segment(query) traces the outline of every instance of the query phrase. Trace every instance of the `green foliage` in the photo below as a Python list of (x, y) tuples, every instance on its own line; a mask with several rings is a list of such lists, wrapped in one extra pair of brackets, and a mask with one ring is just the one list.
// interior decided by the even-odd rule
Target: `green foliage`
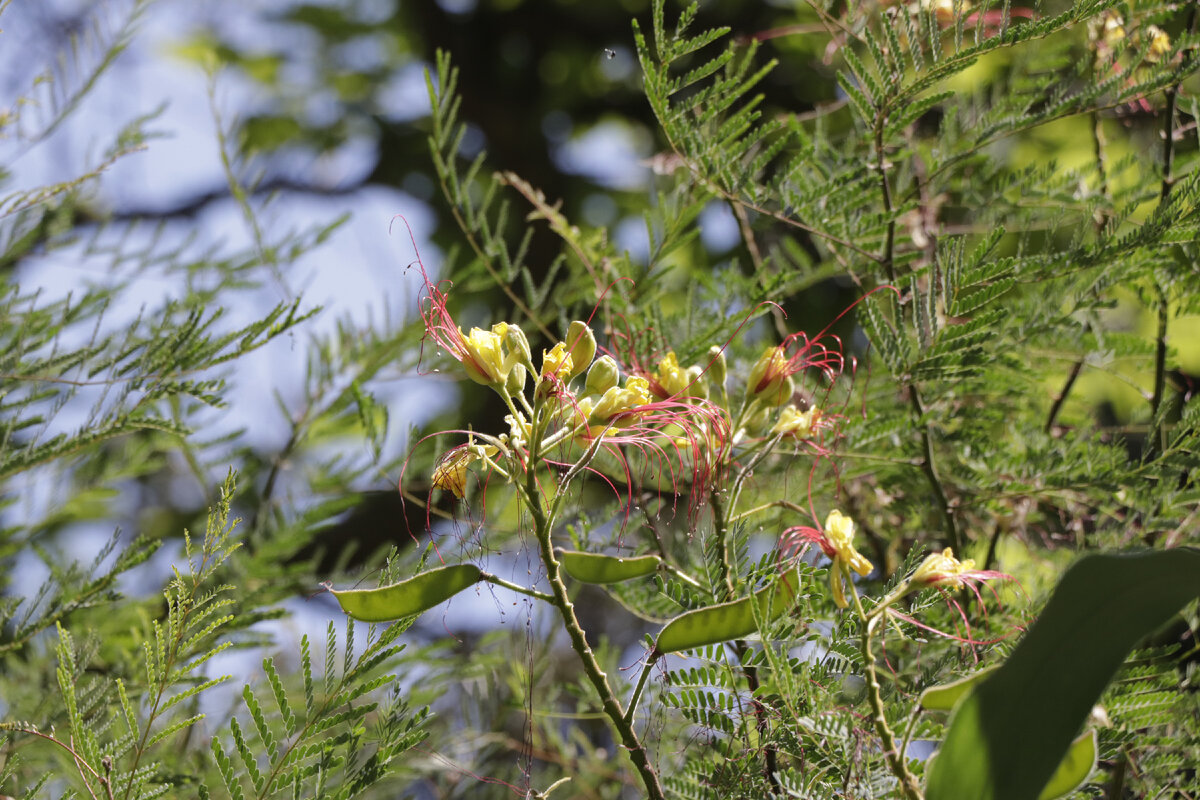
[(929, 777), (929, 798), (972, 797), (1021, 798), (1041, 790), (1050, 779), (1080, 726), (1130, 649), (1200, 595), (1200, 551), (1182, 547), (1168, 552), (1088, 556), (1069, 569), (1036, 623), (1002, 667), (987, 676), (956, 706), (949, 732)]
[[(1155, 616), (1171, 623), (1126, 655), (1149, 630), (1134, 612), (1176, 584), (1140, 572), (1120, 596), (1115, 572), (1076, 596), (1073, 570), (1042, 609), (1071, 554), (1149, 549), (1149, 561), (1185, 559), (1196, 525), (1200, 408), (1194, 397), (1197, 233), (1196, 8), (1149, 2), (917, 3), (673, 5), (657, 0), (625, 30), (644, 96), (625, 104), (637, 78), (617, 86), (568, 35), (533, 59), (505, 30), (487, 31), (497, 44), (450, 54), (416, 39), (445, 9), (402, 5), (385, 21), (364, 5), (311, 3), (279, 16), (310, 34), (327, 70), (292, 87), (296, 54), (227, 42), (215, 31), (191, 35), (178, 51), (207, 70), (226, 198), (244, 224), (247, 246), (222, 248), (105, 214), (94, 192), (112, 166), (153, 142), (154, 112), (119, 122), (74, 178), (29, 186), (0, 171), (0, 560), (0, 794), (32, 798), (512, 796), (655, 797), (935, 797), (947, 770), (997, 788), (962, 752), (1041, 742), (1026, 797), (1077, 747), (1064, 787), (1099, 767), (1073, 795), (1196, 793), (1195, 609), (1190, 587)], [(381, 154), (370, 179), (434, 195), (439, 263), (395, 235), (423, 318), (328, 320), (293, 286), (302, 256), (323, 252), (345, 218), (279, 234), (258, 160), (303, 149), (322, 156), (369, 128)], [(4, 133), (35, 148), (75, 115), (137, 31), (150, 3), (135, 2), (70, 43), (61, 62), (5, 104)], [(599, 121), (628, 133), (655, 174), (646, 193), (563, 179), (563, 143)], [(502, 382), (461, 380), (459, 396), (408, 424), (398, 379), (465, 372), (446, 357), (504, 370)], [(430, 115), (386, 108), (392, 54), (423, 49)], [(323, 580), (364, 619), (430, 614), (418, 627), (324, 624), (324, 653), (305, 628), (333, 602), (313, 592)], [(1034, 703), (1045, 719), (962, 728), (985, 700), (1012, 712), (1057, 684), (1021, 672), (1030, 647), (1064, 687)], [(477, 87), (481, 53), (498, 75), (525, 58), (541, 79), (515, 111)], [(282, 435), (273, 445), (219, 425), (248, 383)], [(590, 392), (583, 363), (545, 367), (587, 329), (621, 382)], [(216, 111), (225, 69), (255, 82), (272, 101), (227, 123)], [(31, 273), (48, 256), (102, 266), (95, 278), (56, 294)], [(244, 372), (264, 356), (293, 366), (295, 386)], [(116, 532), (81, 566), (77, 537), (94, 528)], [(367, 66), (346, 56), (368, 40), (381, 55)], [(312, 120), (313, 97), (335, 104), (338, 119)], [(166, 277), (171, 291), (145, 300), (140, 283)], [(1060, 598), (1089, 611), (1061, 628)], [(530, 338), (485, 338), (503, 320)], [(493, 3), (465, 16), (494, 21)], [(531, 170), (526, 150), (556, 168)], [(477, 628), (459, 631), (463, 605)], [(935, 762), (918, 757), (946, 740)]]

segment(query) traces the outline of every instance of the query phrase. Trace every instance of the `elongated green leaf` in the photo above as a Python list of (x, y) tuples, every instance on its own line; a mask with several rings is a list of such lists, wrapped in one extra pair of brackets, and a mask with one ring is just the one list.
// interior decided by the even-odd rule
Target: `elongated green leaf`
[(1083, 558), (1067, 572), (1040, 617), (1004, 665), (981, 682), (956, 708), (944, 745), (930, 767), (927, 800), (1024, 800), (1037, 796), (1047, 786), (1096, 700), (1135, 644), (1200, 595), (1200, 550), (1182, 548), (1166, 551), (1129, 554), (1094, 555)]
[(477, 566), (468, 564), (441, 567), (428, 571), (402, 582), (370, 590), (329, 590), (337, 599), (344, 611), (353, 618), (369, 622), (389, 621), (415, 615), (437, 605), (480, 580), (481, 572)]

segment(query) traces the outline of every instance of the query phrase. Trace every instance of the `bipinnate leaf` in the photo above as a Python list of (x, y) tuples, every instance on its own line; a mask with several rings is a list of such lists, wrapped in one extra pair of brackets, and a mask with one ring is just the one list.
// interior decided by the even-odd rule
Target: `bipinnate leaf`
[(353, 618), (368, 622), (390, 621), (419, 614), (437, 605), (479, 581), (482, 573), (477, 566), (470, 564), (443, 566), (427, 571), (407, 580), (391, 585), (368, 590), (330, 590), (346, 613)]
[(929, 800), (1026, 800), (1040, 796), (1062, 761), (1088, 714), (1132, 647), (1200, 594), (1200, 549), (1179, 548), (1168, 551), (1093, 555), (1081, 559), (1066, 573), (1040, 617), (1004, 664), (980, 683), (956, 708), (945, 741), (930, 766), (926, 795)]

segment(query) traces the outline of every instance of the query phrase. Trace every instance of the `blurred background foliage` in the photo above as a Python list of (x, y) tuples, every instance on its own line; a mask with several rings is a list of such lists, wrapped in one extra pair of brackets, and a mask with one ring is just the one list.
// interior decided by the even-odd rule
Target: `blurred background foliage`
[[(37, 696), (50, 687), (53, 624), (93, 631), (91, 672), (128, 668), (150, 622), (165, 614), (158, 591), (181, 552), (183, 530), (201, 531), (229, 466), (239, 473), (232, 504), (243, 549), (221, 567), (238, 597), (235, 675), (275, 648), (296, 668), (298, 639), (339, 618), (327, 598), (309, 598), (321, 580), (376, 581), (383, 569), (411, 572), (428, 537), (457, 543), (445, 555), (495, 557), (516, 575), (537, 569), (512, 535), (518, 524), (501, 487), (488, 489), (485, 512), (430, 491), (429, 470), (447, 441), (421, 438), (436, 431), (500, 430), (505, 411), (488, 392), (428, 371), (444, 364), (420, 346), (415, 260), (454, 285), (450, 307), (462, 327), (520, 321), (538, 352), (574, 318), (595, 318), (609, 345), (645, 358), (672, 345), (689, 364), (720, 343), (737, 364), (786, 332), (831, 330), (859, 364), (855, 384), (839, 388), (849, 451), (883, 453), (896, 463), (855, 461), (810, 481), (807, 464), (762, 481), (759, 492), (841, 499), (870, 535), (873, 558), (894, 570), (914, 543), (944, 542), (937, 512), (911, 461), (896, 378), (869, 356), (868, 336), (846, 310), (885, 276), (854, 275), (819, 238), (714, 196), (710, 186), (681, 169), (645, 96), (629, 19), (648, 29), (649, 3), (553, 0), (96, 2), (16, 0), (4, 6), (4, 207), (3, 506), (5, 718), (54, 721)], [(1167, 479), (1145, 467), (1160, 301), (1152, 281), (1097, 280), (1053, 294), (1062, 308), (1038, 307), (1036, 280), (1013, 302), (1003, 341), (1028, 350), (987, 350), (1021, 380), (990, 391), (943, 379), (939, 441), (969, 554), (1012, 573), (1036, 601), (1076, 548), (1195, 540), (1194, 457), (1162, 466), (1183, 477), (1170, 509), (1147, 486)], [(605, 728), (576, 689), (551, 619), (487, 594), (410, 628), (402, 678), (412, 706), (432, 705), (431, 743), (410, 755), (403, 779), (417, 797), (508, 796), (548, 764), (575, 776), (579, 797), (629, 794)], [(974, 247), (999, 221), (1010, 227), (991, 255), (1068, 254), (1118, 207), (1117, 235), (1150, 218), (1158, 199), (1163, 100), (1157, 93), (1010, 130), (957, 162), (944, 192), (899, 220), (912, 259), (947, 237)], [(843, 164), (868, 155), (837, 75), (846, 63), (825, 16), (849, 14), (844, 5), (716, 0), (701, 5), (693, 31), (728, 25), (738, 46), (757, 44), (756, 64), (778, 62), (759, 84), (763, 116), (814, 128)], [(903, 135), (934, 164), (965, 135), (953, 122), (1012, 101), (1014, 114), (1035, 113), (1051, 80), (1065, 92), (1086, 89), (1087, 24), (1015, 50), (995, 49), (942, 83), (955, 98), (926, 110)], [(1200, 370), (1200, 321), (1192, 241), (1182, 238), (1151, 256), (1177, 263), (1165, 312), (1171, 320), (1165, 412), (1182, 419)], [(643, 632), (607, 594), (588, 588), (581, 606), (613, 672), (633, 659)], [(439, 87), (438, 51), (453, 55), (464, 137), (444, 150), (458, 166), (435, 166), (426, 72)], [(1176, 175), (1193, 170), (1196, 145), (1192, 63), (1189, 54), (1148, 71), (1181, 79)], [(1096, 4), (1123, 14), (1187, 42), (1185, 15), (1168, 3)], [(472, 235), (463, 211), (487, 198), (494, 170), (509, 210)], [(962, 429), (1011, 444), (1006, 463), (953, 437)], [(853, 735), (825, 729), (828, 763), (853, 759)], [(1097, 196), (1093, 131), (1103, 139), (1110, 200)], [(612, 512), (611, 493), (582, 498), (583, 516)], [(486, 159), (458, 191), (446, 178), (486, 151)], [(859, 3), (851, 16), (874, 19), (896, 13), (888, 4)], [(1063, 408), (1046, 417), (1070, 375), (1079, 376)], [(883, 425), (854, 422), (868, 396)], [(1030, 10), (1045, 18), (1070, 6), (1049, 1)], [(555, 233), (549, 205), (578, 231)], [(221, 724), (235, 700), (203, 709)], [(1005, 418), (1020, 384), (1023, 418)], [(145, 169), (136, 161), (164, 149), (172, 155)], [(1057, 324), (1073, 330), (1071, 341), (1046, 339)], [(674, 548), (691, 548), (680, 514)], [(1020, 313), (1037, 309), (1024, 341)], [(660, 708), (651, 729), (676, 725)], [(118, 592), (141, 600), (113, 607)]]

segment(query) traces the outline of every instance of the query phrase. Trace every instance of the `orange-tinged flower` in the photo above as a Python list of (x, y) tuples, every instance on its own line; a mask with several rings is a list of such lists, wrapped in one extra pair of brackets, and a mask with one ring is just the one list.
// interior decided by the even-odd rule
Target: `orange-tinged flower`
[(747, 383), (747, 394), (752, 399), (760, 399), (772, 405), (781, 405), (791, 398), (794, 387), (790, 385), (790, 363), (783, 346), (773, 346), (766, 349), (752, 367)]
[(432, 476), (432, 485), (436, 488), (451, 492), (455, 497), (461, 499), (465, 496), (467, 471), (469, 466), (476, 461), (489, 459), (499, 454), (499, 448), (491, 445), (465, 444), (451, 450), (444, 455), (434, 470)]

